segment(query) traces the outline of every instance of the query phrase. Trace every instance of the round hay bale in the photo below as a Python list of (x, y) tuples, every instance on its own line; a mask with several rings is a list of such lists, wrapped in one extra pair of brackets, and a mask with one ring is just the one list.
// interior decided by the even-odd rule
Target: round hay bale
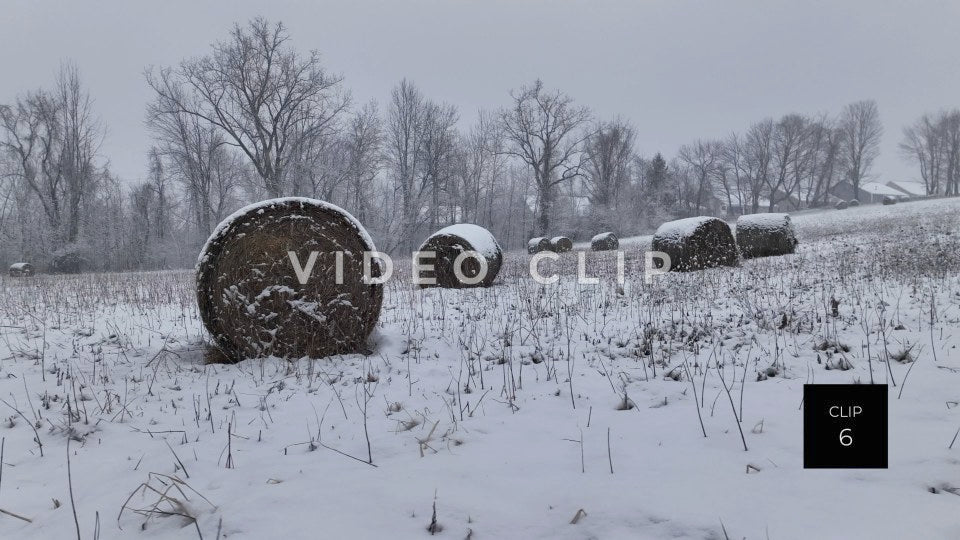
[(835, 209), (840, 210), (844, 210), (848, 208), (849, 204), (847, 201), (842, 201), (837, 202), (835, 206)]
[[(371, 238), (355, 218), (335, 205), (312, 199), (292, 197), (268, 200), (242, 208), (221, 223), (201, 251), (196, 268), (198, 303), (201, 317), (217, 346), (231, 360), (269, 356), (284, 358), (318, 357), (363, 351), (379, 316), (383, 297), (383, 285), (366, 283), (363, 267), (364, 252), (376, 250)], [(336, 252), (342, 252), (342, 283), (337, 283)], [(369, 273), (371, 278), (380, 278), (381, 270), (378, 262), (372, 262)]]
[(892, 205), (897, 203), (898, 202), (897, 198), (893, 196), (888, 195), (883, 197), (882, 204), (885, 205)]
[(856, 207), (860, 206), (860, 202), (858, 200), (854, 199), (848, 202), (848, 206), (851, 207)]
[(591, 251), (600, 251), (615, 250), (619, 248), (619, 241), (617, 236), (612, 232), (604, 232), (594, 236), (591, 240)]
[(563, 236), (557, 236), (549, 239), (549, 248), (553, 251), (559, 253), (570, 252), (573, 248), (573, 243), (571, 239), (567, 237)]
[[(420, 271), (420, 279), (435, 278), (436, 284), (421, 284), (420, 287), (465, 288), (490, 286), (498, 274), (503, 260), (501, 248), (493, 235), (485, 228), (472, 224), (455, 224), (439, 230), (426, 239), (419, 249), (420, 252), (429, 251), (435, 252), (435, 258), (422, 258), (420, 264), (432, 267)], [(464, 255), (459, 266), (460, 272), (468, 281), (461, 280), (456, 274), (455, 264), (458, 257), (468, 252), (473, 252), (479, 256)], [(480, 279), (475, 283), (470, 283), (475, 279)], [(481, 263), (480, 256), (486, 264)]]
[(669, 254), (671, 261), (670, 271), (691, 271), (720, 266), (737, 266), (739, 259), (737, 246), (729, 225), (719, 218), (702, 216), (677, 220), (662, 224), (654, 233), (651, 249)]
[(551, 249), (550, 240), (545, 237), (534, 237), (529, 240), (527, 245), (527, 249), (529, 254), (535, 254), (543, 251), (547, 251)]
[(13, 263), (9, 268), (9, 275), (12, 277), (28, 277), (34, 275), (34, 270), (33, 266), (29, 263), (23, 262)]
[(784, 213), (765, 213), (739, 216), (736, 223), (736, 239), (742, 258), (748, 258), (783, 255), (794, 253), (798, 241), (789, 215)]

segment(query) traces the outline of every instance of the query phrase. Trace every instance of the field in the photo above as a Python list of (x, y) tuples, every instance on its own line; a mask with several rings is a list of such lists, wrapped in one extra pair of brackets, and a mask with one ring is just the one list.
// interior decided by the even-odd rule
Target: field
[[(598, 285), (576, 283), (576, 252), (558, 260), (559, 285), (538, 285), (527, 275), (528, 254), (510, 252), (495, 287), (479, 290), (411, 289), (402, 263), (388, 288), (371, 354), (292, 362), (262, 358), (233, 365), (209, 363), (190, 271), (41, 277), (0, 280), (0, 510), (0, 538), (429, 538), (483, 539), (590, 538), (798, 539), (803, 538), (960, 538), (960, 215), (960, 199), (939, 200), (798, 214), (794, 218), (801, 244), (796, 255), (747, 261), (739, 267), (661, 276), (645, 285), (641, 265), (648, 237), (628, 240), (626, 285), (613, 282), (613, 255), (589, 254), (588, 273), (602, 277)], [(868, 382), (889, 383), (889, 469), (803, 470), (802, 384)]]

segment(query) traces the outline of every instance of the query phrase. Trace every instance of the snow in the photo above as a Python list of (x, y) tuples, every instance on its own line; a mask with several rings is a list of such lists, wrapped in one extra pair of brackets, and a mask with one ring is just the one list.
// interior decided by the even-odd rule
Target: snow
[(905, 196), (903, 193), (889, 186), (876, 182), (867, 182), (860, 185), (860, 189), (873, 195), (887, 195), (899, 198)]
[(360, 222), (346, 210), (334, 204), (321, 200), (303, 197), (282, 197), (256, 202), (239, 209), (221, 221), (212, 233), (200, 251), (196, 268), (198, 272), (201, 266), (206, 262), (207, 253), (211, 243), (218, 240), (226, 235), (233, 223), (239, 219), (254, 212), (261, 213), (266, 209), (277, 205), (295, 202), (303, 206), (312, 206), (342, 215), (357, 231), (362, 241), (366, 247), (367, 251), (377, 251), (372, 238)]
[(596, 235), (591, 238), (591, 243), (605, 240), (611, 236), (615, 237), (614, 233), (610, 232), (604, 232)]
[[(0, 512), (0, 538), (75, 538), (74, 506), (83, 538), (124, 538), (199, 538), (279, 538), (425, 538), (435, 503), (441, 538), (650, 539), (761, 538), (960, 539), (960, 441), (949, 448), (960, 419), (960, 198), (791, 214), (801, 244), (796, 255), (744, 261), (741, 267), (659, 276), (648, 286), (635, 265), (649, 237), (629, 239), (627, 283), (621, 289), (611, 279), (594, 286), (577, 285), (575, 257), (555, 261), (562, 278), (557, 286), (537, 286), (524, 272), (529, 256), (507, 252), (501, 285), (490, 289), (418, 290), (401, 281), (387, 287), (372, 354), (289, 362), (267, 357), (226, 365), (204, 363), (206, 333), (197, 314), (192, 271), (0, 278), (0, 431), (4, 444), (0, 508), (31, 519), (30, 523)], [(889, 382), (889, 470), (803, 470), (801, 395), (804, 383), (870, 382), (870, 366), (878, 383)], [(172, 477), (182, 482), (168, 492), (195, 518), (146, 516)], [(848, 345), (849, 351), (816, 350), (824, 339)], [(886, 361), (886, 357), (910, 348), (913, 362)], [(737, 421), (718, 375), (732, 385)], [(590, 264), (612, 260), (611, 253), (587, 253)], [(829, 298), (839, 299), (839, 318), (829, 315)], [(826, 369), (845, 361), (852, 369)]]
[(751, 227), (769, 229), (778, 229), (790, 224), (790, 218), (789, 214), (783, 213), (760, 213), (739, 216), (736, 223), (738, 228), (747, 226)]
[(696, 230), (704, 224), (719, 218), (704, 216), (696, 216), (667, 222), (659, 226), (653, 236), (675, 243), (694, 234)]
[(488, 258), (494, 258), (501, 252), (501, 248), (493, 235), (486, 229), (480, 226), (473, 224), (462, 223), (448, 226), (441, 229), (436, 232), (427, 239), (444, 235), (455, 236), (464, 239), (471, 245), (473, 250), (483, 255)]
[(897, 191), (902, 195), (906, 195), (912, 197), (923, 197), (927, 196), (927, 191), (925, 186), (922, 182), (914, 181), (893, 181), (886, 184)]
[(545, 240), (547, 240), (546, 237), (535, 237), (528, 240), (528, 241), (527, 245), (528, 249), (533, 248), (535, 248), (539, 246), (539, 244)]

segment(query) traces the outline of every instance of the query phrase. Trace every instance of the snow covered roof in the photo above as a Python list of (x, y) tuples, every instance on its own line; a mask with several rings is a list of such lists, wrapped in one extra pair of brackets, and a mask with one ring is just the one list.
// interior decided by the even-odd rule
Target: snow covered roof
[(860, 185), (860, 189), (873, 195), (887, 195), (896, 197), (900, 197), (904, 195), (903, 193), (891, 187), (875, 182), (868, 182)]
[(907, 195), (915, 197), (927, 196), (927, 191), (925, 186), (922, 182), (912, 181), (890, 181), (886, 185)]

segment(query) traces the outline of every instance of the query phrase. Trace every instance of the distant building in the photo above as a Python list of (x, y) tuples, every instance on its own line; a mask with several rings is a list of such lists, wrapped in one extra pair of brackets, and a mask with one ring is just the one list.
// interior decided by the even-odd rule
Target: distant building
[(847, 181), (842, 181), (833, 188), (832, 194), (846, 201), (856, 199), (864, 203), (882, 203), (884, 197), (888, 196), (893, 197), (899, 200), (904, 200), (910, 198), (910, 196), (896, 189), (878, 182), (867, 182), (860, 184), (859, 189), (855, 194), (851, 184)]
[(886, 184), (889, 187), (894, 189), (911, 198), (920, 198), (928, 196), (928, 192), (924, 183), (915, 181), (891, 181)]

